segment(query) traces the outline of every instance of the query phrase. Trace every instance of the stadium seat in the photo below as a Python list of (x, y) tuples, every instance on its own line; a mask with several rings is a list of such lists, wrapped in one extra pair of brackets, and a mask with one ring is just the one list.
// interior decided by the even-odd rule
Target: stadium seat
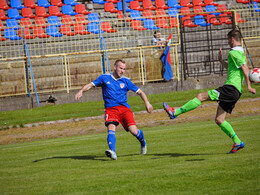
[(20, 28), (16, 19), (7, 19), (6, 22), (7, 27), (10, 28), (19, 29)]
[(51, 0), (51, 4), (54, 6), (56, 6), (60, 7), (66, 4), (63, 4), (61, 0)]
[(0, 20), (5, 20), (10, 18), (5, 15), (5, 11), (2, 9), (0, 9)]
[(35, 35), (32, 35), (30, 32), (29, 28), (20, 28), (19, 31), (19, 36), (24, 38), (27, 39), (34, 39), (35, 37)]
[(187, 27), (196, 27), (199, 25), (194, 24), (190, 16), (186, 16), (182, 17), (182, 26)]
[(6, 0), (1, 0), (0, 3), (0, 9), (6, 10), (10, 8), (8, 5)]
[(104, 4), (104, 8), (106, 12), (115, 13), (119, 12), (120, 11), (116, 9), (114, 5), (114, 3), (110, 2)]
[(152, 10), (143, 10), (143, 17), (147, 19), (151, 19), (155, 20), (156, 18), (153, 13)]
[(106, 32), (111, 33), (117, 32), (117, 30), (113, 29), (112, 28), (110, 22), (106, 21), (108, 22), (102, 22), (101, 25), (102, 30)]
[(194, 15), (195, 14), (191, 14), (191, 11), (189, 7), (183, 7), (179, 10), (181, 10), (181, 14), (189, 14), (190, 17), (193, 17)]
[(107, 3), (107, 1), (101, 0), (93, 0), (93, 3), (103, 4)]
[(88, 20), (91, 22), (96, 22), (100, 21), (99, 17), (97, 13), (92, 13), (88, 15)]
[[(62, 18), (62, 24), (73, 26), (74, 24), (74, 22), (71, 15), (63, 15)], [(77, 16), (80, 15), (79, 13)]]
[(179, 5), (177, 1), (178, 0), (168, 0), (168, 6), (172, 8), (176, 8), (179, 9), (184, 6)]
[(164, 18), (159, 18), (155, 21), (157, 21), (156, 25), (161, 28), (170, 28), (172, 27), (168, 25), (166, 19)]
[(81, 23), (76, 23), (74, 26), (74, 28), (75, 32), (81, 35), (91, 34), (89, 33), (91, 32), (86, 31), (84, 25)]
[(0, 41), (6, 41), (7, 39), (3, 37), (2, 36), (0, 32)]
[(219, 21), (218, 22), (218, 18), (217, 20), (216, 15), (207, 15), (207, 23), (209, 23), (215, 25), (220, 25), (223, 23)]
[(88, 23), (87, 28), (90, 33), (99, 34), (99, 32), (104, 33), (104, 31), (103, 30), (99, 30), (98, 24), (95, 22), (91, 22), (93, 23)]
[(48, 22), (50, 25), (54, 25), (58, 27), (62, 26), (61, 25), (60, 21), (59, 20), (58, 16), (49, 16), (48, 18)]
[(204, 4), (207, 6), (208, 5), (212, 5), (217, 6), (219, 5), (212, 0), (204, 0)]
[(143, 9), (140, 5), (139, 1), (131, 1), (130, 4), (130, 9), (134, 10), (143, 11)]
[(38, 0), (38, 6), (39, 6), (47, 8), (51, 6), (49, 2), (47, 1), (49, 0)]
[(156, 9), (168, 9), (171, 7), (166, 6), (164, 0), (155, 0), (155, 5)]
[(146, 27), (145, 29), (142, 25), (141, 27), (141, 21), (139, 20), (132, 20), (131, 23), (131, 27), (135, 30), (141, 31), (146, 30), (148, 29)]
[(53, 37), (61, 37), (64, 35), (60, 33), (59, 32), (57, 28), (57, 26), (47, 26), (46, 30), (47, 34)]
[(22, 16), (25, 17), (30, 18), (34, 18), (35, 16), (33, 13), (31, 8), (22, 8)]
[(25, 28), (24, 27), (28, 28), (32, 28), (33, 26), (32, 22), (31, 22), (30, 18), (22, 18), (20, 21), (20, 22), (21, 27)]
[[(119, 11), (123, 11), (123, 9), (122, 2), (118, 2), (117, 4), (117, 8)], [(128, 6), (126, 2), (125, 5), (125, 10), (126, 12), (130, 12), (131, 10)]]
[(24, 7), (21, 2), (20, 0), (11, 0), (10, 5), (11, 3), (11, 7), (16, 9), (20, 9), (24, 8)]
[(107, 0), (107, 2), (116, 3), (122, 1), (120, 0)]
[(220, 22), (227, 24), (232, 24), (232, 22), (229, 17), (228, 14), (224, 13), (222, 14), (220, 14), (219, 17)]
[(159, 27), (155, 26), (154, 21), (151, 19), (145, 19), (144, 22), (144, 27), (148, 29), (152, 30), (161, 29)]
[(236, 0), (237, 3), (249, 4), (251, 1), (252, 0)]
[(130, 18), (134, 20), (138, 20), (143, 21), (144, 19), (144, 17), (143, 19), (139, 11), (137, 10), (132, 10), (130, 13)]
[[(206, 12), (216, 12), (215, 6), (213, 5), (206, 5)], [(218, 15), (221, 13), (212, 13), (210, 14)]]
[(237, 12), (236, 15), (236, 19), (238, 23), (242, 23), (247, 22), (247, 20), (243, 20), (242, 21), (241, 16), (239, 12)]
[[(260, 9), (257, 3), (258, 2), (253, 2), (253, 8), (255, 12), (260, 12)], [(250, 2), (249, 5), (250, 9), (252, 6), (252, 4)]]
[(20, 19), (24, 17), (20, 16), (18, 9), (12, 8), (14, 9), (8, 9), (8, 17), (15, 19)]
[(204, 15), (202, 16), (206, 16), (209, 14), (204, 13), (204, 11), (202, 7), (203, 6), (194, 6), (193, 11), (195, 14)]
[(44, 31), (44, 29), (40, 26), (34, 26), (33, 29), (33, 35), (35, 35), (35, 37), (43, 38), (47, 38), (51, 35), (47, 35)]
[(74, 16), (78, 14), (79, 13), (74, 12), (72, 7), (70, 6), (72, 5), (63, 5), (62, 8), (62, 13), (67, 15), (71, 15)]
[(155, 12), (155, 16), (156, 14), (157, 18), (169, 18), (170, 16), (165, 13), (164, 9), (156, 9)]
[(220, 4), (217, 6), (217, 10), (220, 11), (227, 11), (227, 8), (225, 4)]
[(168, 8), (168, 13), (170, 17), (177, 17), (178, 13), (178, 12), (177, 8), (170, 8), (169, 10)]
[(79, 14), (82, 14), (87, 15), (91, 13), (92, 12), (88, 12), (86, 9), (86, 8), (84, 4), (79, 4), (75, 5), (75, 12)]
[(43, 27), (41, 28), (46, 28), (47, 25), (45, 20), (44, 17), (35, 17), (35, 25), (38, 26)]
[(41, 17), (47, 17), (50, 15), (48, 14), (47, 13), (45, 7), (42, 7), (38, 6), (35, 8), (35, 12), (36, 16)]
[[(117, 19), (119, 20), (123, 20), (124, 19), (124, 15), (123, 15), (122, 11), (119, 11), (117, 14)], [(129, 22), (133, 20), (129, 18), (127, 14), (126, 15), (126, 21)]]
[(70, 26), (71, 25), (62, 25), (60, 28), (61, 34), (69, 36), (73, 36), (79, 33), (76, 32), (72, 32), (72, 30)]
[[(0, 29), (2, 32), (5, 28), (3, 24), (2, 20), (0, 20)], [(1, 33), (0, 32), (0, 34), (1, 34)]]
[(75, 0), (64, 0), (64, 4), (70, 5), (74, 6), (79, 4), (81, 3), (76, 3)]
[(76, 23), (87, 24), (89, 23), (86, 19), (84, 14), (79, 14), (75, 16), (75, 19)]
[(180, 5), (184, 7), (189, 7), (190, 8), (194, 6), (190, 3), (190, 0), (180, 0)]
[(254, 0), (254, 2), (256, 2), (260, 3), (260, 0)]
[(194, 17), (194, 23), (197, 25), (199, 25), (203, 27), (211, 25), (209, 24), (211, 23), (207, 23), (202, 15), (197, 15), (195, 16)]
[(25, 7), (32, 8), (36, 8), (37, 5), (35, 4), (34, 0), (24, 0), (24, 3)]
[(60, 11), (58, 6), (50, 6), (49, 9), (49, 15), (52, 16), (62, 16), (63, 15)]
[(5, 32), (5, 37), (6, 39), (15, 40), (19, 40), (22, 38), (18, 36), (17, 35), (15, 29), (11, 28), (10, 29), (6, 29), (4, 30)]
[(153, 10), (157, 9), (153, 6), (153, 4), (151, 0), (143, 0), (143, 9), (148, 9)]
[(203, 6), (201, 7), (207, 6), (201, 1), (203, 0), (193, 0), (192, 3), (193, 1), (193, 6)]
[(169, 23), (171, 27), (176, 27), (177, 29), (178, 25), (178, 22), (177, 17), (173, 17), (169, 19)]

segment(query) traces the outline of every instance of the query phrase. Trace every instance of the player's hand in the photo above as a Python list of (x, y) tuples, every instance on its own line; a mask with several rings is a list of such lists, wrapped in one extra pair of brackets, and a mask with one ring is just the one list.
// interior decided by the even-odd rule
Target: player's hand
[(82, 96), (82, 90), (80, 90), (75, 96), (75, 100), (79, 100)]
[(152, 113), (153, 111), (153, 106), (149, 103), (146, 104), (146, 109), (148, 113)]
[(256, 89), (249, 87), (248, 90), (250, 92), (253, 94), (257, 93), (256, 92)]

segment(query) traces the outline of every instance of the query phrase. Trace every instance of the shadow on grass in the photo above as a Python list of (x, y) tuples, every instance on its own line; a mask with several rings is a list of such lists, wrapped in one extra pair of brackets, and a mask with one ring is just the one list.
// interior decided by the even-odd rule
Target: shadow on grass
[(105, 156), (98, 156), (90, 155), (87, 155), (83, 156), (58, 156), (47, 158), (37, 160), (33, 161), (34, 163), (46, 160), (59, 159), (67, 159), (82, 160), (95, 160), (104, 161), (108, 161), (111, 159), (104, 159)]

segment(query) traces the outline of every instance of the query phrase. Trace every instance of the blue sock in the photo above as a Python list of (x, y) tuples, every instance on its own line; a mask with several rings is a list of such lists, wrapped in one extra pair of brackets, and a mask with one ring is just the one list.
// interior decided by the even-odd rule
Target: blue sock
[(115, 131), (111, 130), (108, 130), (107, 142), (110, 150), (114, 151), (115, 153), (115, 146), (116, 142)]
[(137, 132), (136, 138), (138, 139), (142, 146), (145, 146), (146, 144), (142, 130), (138, 129), (138, 134)]

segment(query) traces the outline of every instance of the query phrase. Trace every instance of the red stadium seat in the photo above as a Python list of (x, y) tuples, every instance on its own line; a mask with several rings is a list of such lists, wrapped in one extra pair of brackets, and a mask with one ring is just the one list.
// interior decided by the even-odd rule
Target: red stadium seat
[(6, 10), (10, 8), (8, 5), (6, 0), (0, 0), (0, 9)]
[(32, 28), (33, 26), (32, 22), (31, 22), (30, 18), (21, 18), (20, 23), (21, 27)]
[(63, 15), (62, 18), (62, 23), (68, 25), (73, 26), (74, 24), (74, 22), (71, 15)]
[(207, 23), (209, 23), (215, 25), (220, 25), (223, 23), (217, 20), (216, 15), (207, 15)]
[[(118, 20), (123, 20), (124, 18), (122, 11), (119, 11), (117, 15)], [(133, 20), (129, 18), (127, 14), (126, 17), (126, 21), (129, 22)]]
[(197, 14), (201, 15), (206, 16), (209, 15), (205, 13), (204, 15), (204, 11), (202, 7), (200, 6), (194, 6), (193, 10), (194, 14), (195, 12), (197, 16)]
[(136, 0), (130, 2), (130, 9), (135, 10), (143, 11), (143, 9), (140, 5), (139, 1), (134, 1)]
[(112, 28), (110, 22), (102, 22), (101, 25), (102, 30), (106, 32), (111, 33), (117, 32), (117, 30), (113, 29)]
[(135, 30), (141, 31), (146, 30), (148, 29), (141, 26), (141, 21), (139, 20), (132, 20), (131, 23), (131, 27)]
[(46, 28), (47, 25), (45, 20), (44, 17), (35, 17), (35, 25), (38, 26), (45, 28)]
[(166, 14), (164, 10), (162, 9), (158, 9), (155, 11), (155, 16), (156, 14), (157, 18), (169, 18), (170, 16)]
[(217, 6), (218, 4), (216, 2), (215, 4), (213, 0), (204, 0), (204, 4), (207, 5), (212, 5)]
[(151, 0), (143, 0), (143, 9), (148, 9), (153, 10), (157, 9), (153, 6), (153, 4)]
[(2, 37), (1, 32), (0, 35), (0, 41), (3, 41), (8, 40), (6, 38)]
[[(2, 20), (0, 20), (0, 29), (2, 32), (5, 28), (3, 24)], [(0, 32), (0, 34), (1, 34), (1, 33)]]
[(74, 29), (76, 33), (83, 35), (90, 34), (90, 32), (86, 31), (84, 26), (81, 22), (81, 25), (80, 23), (76, 23), (74, 26)]
[(190, 7), (190, 8), (194, 6), (189, 2), (191, 1), (188, 0), (180, 0), (180, 5), (186, 7)]
[(31, 34), (29, 28), (20, 28), (19, 31), (19, 36), (24, 38), (27, 39), (33, 39), (37, 36)]
[(194, 14), (192, 15), (189, 7), (182, 7), (181, 10), (181, 14), (189, 14), (190, 17), (194, 17), (195, 15)]
[(239, 12), (237, 12), (236, 15), (236, 19), (238, 23), (243, 23), (248, 21), (246, 20), (242, 20)]
[(207, 6), (201, 1), (203, 0), (193, 0), (193, 6), (204, 6), (202, 7)]
[(0, 20), (6, 20), (10, 18), (5, 15), (5, 11), (2, 9), (0, 9)]
[(122, 0), (107, 0), (107, 2), (116, 3), (120, 2)]
[(24, 0), (24, 3), (25, 7), (32, 8), (36, 8), (37, 5), (35, 4), (34, 0)]
[(33, 34), (35, 37), (44, 38), (48, 38), (50, 35), (45, 34), (45, 33), (42, 27), (40, 26), (34, 26), (33, 29)]
[(155, 0), (155, 3), (156, 9), (168, 9), (171, 8), (165, 5), (165, 1), (163, 0)]
[(199, 25), (194, 24), (190, 16), (186, 16), (182, 17), (182, 25), (185, 27), (196, 27)]
[(86, 15), (91, 13), (92, 12), (88, 12), (86, 9), (85, 5), (83, 4), (79, 4), (75, 5), (75, 12), (79, 14), (85, 14)]
[(66, 5), (64, 4), (63, 4), (61, 0), (51, 0), (51, 4), (55, 6), (61, 7), (62, 5)]
[(219, 17), (220, 22), (227, 24), (232, 24), (232, 22), (228, 16), (228, 14), (224, 13), (225, 14), (220, 14)]
[(172, 17), (169, 19), (169, 23), (171, 27), (176, 27), (177, 29), (178, 25), (177, 17)]
[(50, 16), (62, 16), (63, 15), (60, 11), (58, 6), (50, 6), (49, 8), (49, 12)]
[(165, 18), (158, 18), (157, 21), (157, 26), (161, 28), (170, 28), (172, 27), (168, 25), (167, 22)]
[(37, 6), (35, 9), (36, 16), (41, 17), (47, 17), (50, 15), (48, 14), (47, 13), (45, 7), (43, 7)]
[(60, 28), (61, 33), (64, 35), (71, 36), (73, 36), (79, 33), (75, 32), (72, 32), (70, 25), (62, 25)]
[(104, 8), (106, 12), (115, 13), (119, 12), (120, 11), (116, 9), (113, 3), (109, 2), (110, 3), (105, 3), (104, 6)]
[(22, 8), (22, 16), (25, 17), (30, 18), (34, 18), (35, 16), (33, 13), (31, 8)]
[(151, 19), (155, 20), (156, 18), (153, 13), (152, 10), (143, 10), (143, 17), (147, 19)]
[(84, 24), (88, 24), (88, 21), (86, 19), (84, 14), (77, 14), (76, 16), (75, 14), (75, 19), (76, 23), (80, 23), (86, 25)]

